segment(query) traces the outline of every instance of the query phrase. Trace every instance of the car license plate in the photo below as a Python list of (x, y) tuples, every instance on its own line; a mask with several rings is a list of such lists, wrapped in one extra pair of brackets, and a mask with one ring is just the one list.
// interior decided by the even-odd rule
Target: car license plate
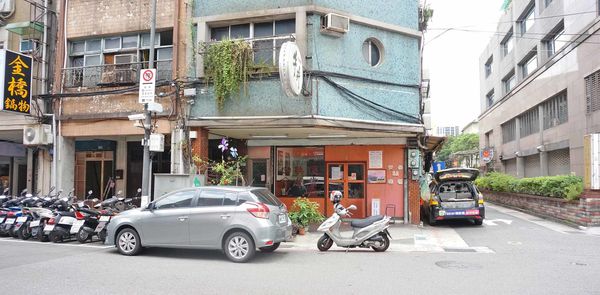
[(287, 223), (287, 218), (285, 214), (281, 214), (280, 216), (279, 214), (279, 223)]
[(36, 227), (40, 225), (40, 220), (36, 220), (29, 223), (31, 224), (28, 226), (32, 227)]
[(27, 217), (25, 216), (21, 216), (23, 217), (18, 217), (16, 220), (17, 223), (23, 223), (27, 221)]
[(470, 209), (472, 210), (467, 210), (466, 213), (466, 215), (479, 215), (479, 210), (477, 209)]
[(14, 224), (15, 220), (14, 218), (10, 218), (6, 220), (5, 224)]
[(439, 216), (445, 216), (445, 212), (446, 213), (444, 210), (440, 210), (438, 213)]
[(101, 216), (99, 220), (99, 221), (104, 222), (108, 222), (110, 220), (111, 216)]
[(74, 234), (78, 232), (79, 230), (83, 225), (85, 221), (86, 220), (78, 220), (74, 221), (70, 231), (71, 234)]
[(52, 224), (50, 225), (46, 225), (44, 228), (44, 232), (48, 232), (53, 230), (55, 226), (56, 225)]
[(450, 211), (446, 212), (446, 216), (460, 216), (465, 215), (465, 211), (461, 211), (463, 210), (459, 211)]

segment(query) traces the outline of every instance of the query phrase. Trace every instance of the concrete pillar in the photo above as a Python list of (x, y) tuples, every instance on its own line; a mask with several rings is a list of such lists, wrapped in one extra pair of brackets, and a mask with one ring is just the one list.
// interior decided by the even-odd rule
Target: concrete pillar
[[(32, 192), (33, 190), (33, 184), (34, 170), (33, 151), (31, 148), (27, 148), (27, 186), (26, 184), (27, 191)], [(19, 192), (15, 192), (15, 194), (21, 193)]]
[(548, 162), (548, 152), (544, 151), (541, 151), (539, 155), (540, 157), (540, 176), (547, 176), (549, 175)]
[(48, 150), (43, 149), (39, 149), (37, 156), (37, 165), (35, 170), (36, 180), (35, 193), (40, 192), (45, 195), (49, 192), (51, 185), (51, 178), (50, 180), (51, 172), (51, 158)]
[(518, 178), (522, 178), (525, 177), (525, 158), (520, 156), (519, 155), (516, 159), (517, 171), (517, 176)]
[(59, 147), (59, 152), (57, 164), (57, 183), (58, 189), (62, 189), (66, 195), (75, 187), (74, 177), (75, 175), (75, 141), (73, 138), (63, 137), (58, 137)]
[(131, 194), (132, 192), (126, 192), (127, 170), (127, 143), (126, 138), (122, 138), (117, 141), (117, 143), (114, 160), (115, 160), (115, 170), (123, 170), (123, 179), (116, 179), (116, 185), (115, 192), (122, 191), (124, 194), (129, 193)]
[(197, 137), (191, 140), (192, 146), (192, 156), (196, 156), (203, 160), (208, 160), (208, 130), (200, 127), (191, 127), (189, 131), (196, 131)]

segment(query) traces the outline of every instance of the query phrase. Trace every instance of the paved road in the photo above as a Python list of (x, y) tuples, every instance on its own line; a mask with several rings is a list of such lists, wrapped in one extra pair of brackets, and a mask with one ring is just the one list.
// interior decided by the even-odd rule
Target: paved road
[(237, 264), (229, 263), (219, 251), (148, 249), (136, 257), (121, 256), (113, 249), (94, 243), (82, 247), (74, 243), (60, 245), (34, 242), (22, 242), (6, 238), (0, 239), (0, 281), (4, 287), (10, 286), (11, 294), (62, 294), (69, 292), (96, 294), (172, 294), (176, 293), (211, 294), (543, 294), (600, 294), (600, 237), (506, 209), (489, 206), (487, 223), (482, 228), (463, 222), (444, 223), (434, 227), (398, 226), (392, 233), (406, 233), (395, 240), (391, 251), (383, 253), (359, 250), (319, 252), (308, 246), (316, 235), (310, 235), (271, 254), (259, 253), (253, 263)]

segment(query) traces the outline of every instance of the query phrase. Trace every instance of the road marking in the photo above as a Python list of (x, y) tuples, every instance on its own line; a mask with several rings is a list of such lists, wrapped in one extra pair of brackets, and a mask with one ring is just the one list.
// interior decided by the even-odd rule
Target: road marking
[(490, 226), (497, 226), (496, 222), (500, 222), (504, 223), (508, 225), (512, 224), (512, 220), (502, 219), (494, 219), (492, 220), (484, 219), (484, 224)]
[(12, 238), (0, 238), (0, 242), (24, 243), (42, 245), (65, 246), (74, 247), (83, 247), (101, 249), (106, 249), (114, 247), (114, 246), (95, 245), (79, 244), (72, 244), (58, 243), (46, 242), (32, 241), (20, 240), (16, 240)]
[(577, 229), (558, 223), (549, 220), (541, 219), (538, 217), (525, 213), (508, 208), (494, 205), (490, 205), (489, 202), (486, 206), (504, 214), (506, 214), (520, 219), (526, 221), (533, 223), (551, 230), (557, 232), (564, 234), (569, 234), (569, 232), (577, 231)]

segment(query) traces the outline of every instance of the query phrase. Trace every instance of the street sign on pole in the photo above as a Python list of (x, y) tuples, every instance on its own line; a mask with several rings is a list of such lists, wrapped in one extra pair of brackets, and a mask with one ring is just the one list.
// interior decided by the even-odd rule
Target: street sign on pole
[(156, 77), (156, 69), (144, 69), (141, 71), (139, 85), (140, 85), (139, 92), (139, 103), (146, 104), (144, 103), (154, 102), (155, 93)]

